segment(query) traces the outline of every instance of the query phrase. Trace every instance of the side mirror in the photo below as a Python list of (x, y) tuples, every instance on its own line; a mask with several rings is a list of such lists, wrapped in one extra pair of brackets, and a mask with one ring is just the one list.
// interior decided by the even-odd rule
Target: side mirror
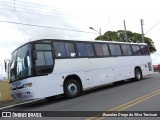
[(9, 70), (10, 60), (6, 59), (4, 60), (5, 72), (8, 72)]
[(4, 61), (5, 68), (5, 72), (9, 71), (8, 70), (8, 67), (6, 66), (8, 66), (6, 61), (5, 63)]
[(37, 60), (37, 51), (35, 49), (33, 52), (33, 59), (36, 60)]

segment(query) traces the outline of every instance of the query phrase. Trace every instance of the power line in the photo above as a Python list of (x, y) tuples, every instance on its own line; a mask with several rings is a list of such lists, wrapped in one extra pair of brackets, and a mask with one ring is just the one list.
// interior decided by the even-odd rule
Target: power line
[[(62, 16), (61, 14), (56, 14), (56, 13), (53, 13), (53, 14), (43, 14), (47, 12), (43, 12), (43, 13), (37, 13), (41, 11), (35, 11), (35, 10), (32, 10), (33, 12), (30, 12), (30, 11), (22, 11), (22, 10), (15, 9), (15, 11), (13, 9), (1, 8), (0, 9), (4, 10), (13, 11), (13, 12), (22, 12), (22, 13), (36, 14), (36, 15), (45, 15), (45, 16), (52, 16), (52, 17), (61, 17), (61, 18), (65, 18), (66, 19), (80, 20), (80, 21), (90, 21), (90, 20), (87, 20), (87, 18), (86, 19), (83, 18), (83, 19), (82, 18), (75, 18), (75, 17)], [(24, 10), (28, 10), (23, 8)], [(19, 9), (21, 9), (20, 7)], [(9, 7), (9, 6), (8, 6)], [(17, 7), (16, 8), (17, 8)], [(55, 14), (55, 15), (54, 14)], [(93, 21), (92, 22), (93, 22)]]
[[(2, 3), (7, 3), (11, 4), (11, 6), (9, 5), (2, 5), (1, 3), (1, 6), (12, 7), (13, 7), (13, 11), (17, 10), (15, 11), (18, 12), (16, 11), (20, 12), (18, 11), (22, 12), (26, 12), (26, 13), (29, 11), (21, 11), (16, 9), (16, 8), (24, 10), (29, 10), (33, 11), (28, 13), (38, 12), (43, 12), (43, 14), (42, 13), (38, 13), (37, 14), (42, 15), (53, 16), (53, 14), (60, 15), (59, 17), (65, 16), (64, 17), (66, 18), (80, 20), (87, 21), (91, 21), (88, 19), (91, 19), (87, 16), (79, 18), (76, 16), (70, 15), (72, 14), (67, 14), (61, 11), (59, 11), (55, 10), (60, 8), (56, 8), (49, 6), (47, 6), (36, 4), (25, 2), (20, 1), (22, 2), (20, 3), (24, 3), (36, 5), (36, 6), (33, 7), (33, 6), (21, 4), (17, 3), (17, 0), (16, 1), (14, 4), (12, 1), (12, 3), (4, 1), (0, 1)], [(106, 16), (104, 20), (107, 19), (108, 21), (108, 16), (106, 19)], [(24, 8), (24, 6), (26, 7), (30, 7), (28, 8)], [(100, 15), (96, 15), (96, 19), (97, 17), (98, 16)], [(48, 13), (46, 14), (44, 14), (44, 13)], [(38, 7), (41, 6), (43, 7)], [(35, 9), (37, 8), (38, 10)], [(52, 8), (50, 9), (47, 8)], [(63, 10), (62, 8), (61, 10)], [(47, 12), (45, 11), (47, 10)], [(37, 13), (35, 13), (33, 13), (35, 14)], [(55, 13), (56, 12), (58, 13)], [(104, 19), (104, 16), (103, 17)]]
[[(9, 8), (11, 9), (4, 8), (0, 8), (0, 9), (16, 12), (20, 12), (33, 14), (40, 15), (50, 16), (59, 17), (67, 19), (71, 19), (83, 21), (90, 21), (92, 20), (88, 20), (91, 18), (86, 18), (82, 17), (84, 18), (79, 18), (75, 16), (76, 17), (72, 16), (74, 17), (63, 14), (53, 13), (52, 14), (48, 12), (42, 11), (38, 11), (31, 9), (17, 7), (15, 7), (19, 9), (16, 9), (12, 8), (14, 9)], [(12, 7), (14, 6), (5, 5), (2, 5), (0, 6)], [(25, 11), (21, 11), (23, 10), (27, 10)], [(21, 9), (22, 9), (22, 10), (18, 10)], [(107, 19), (102, 19), (105, 20)], [(30, 12), (31, 11), (33, 12)], [(39, 13), (40, 12), (42, 13)]]
[[(18, 2), (18, 0), (15, 1), (15, 5), (16, 5), (20, 6), (24, 8), (24, 6), (32, 8), (36, 9), (34, 8), (39, 8), (43, 10), (53, 11), (51, 12), (56, 11), (61, 13), (65, 13), (61, 11), (65, 11), (64, 10), (66, 11), (67, 10), (67, 12), (72, 12), (70, 10), (64, 9), (57, 8), (49, 6), (38, 4), (36, 4), (25, 2), (20, 1), (21, 3), (25, 3), (33, 5), (34, 5), (36, 6), (32, 6), (23, 4), (16, 3)], [(12, 3), (4, 1), (0, 1), (2, 3), (8, 3), (13, 5), (11, 7), (15, 6), (14, 5), (14, 3)], [(56, 9), (58, 9), (62, 10), (60, 11)], [(47, 8), (52, 8), (50, 9)], [(73, 15), (68, 15), (71, 16)], [(41, 6), (41, 7), (40, 8), (40, 6)]]
[[(64, 9), (51, 6), (44, 5), (40, 4), (30, 3), (32, 2), (26, 2), (18, 0), (12, 0), (12, 2), (7, 2), (3, 0), (0, 0), (1, 3), (5, 3), (14, 4), (14, 1), (16, 5), (26, 6), (30, 7), (35, 8), (36, 5), (37, 9), (39, 6), (40, 8), (40, 6), (46, 9), (46, 8), (50, 8), (56, 10), (57, 12), (57, 8), (58, 9), (62, 11), (71, 11), (68, 9)], [(21, 3), (22, 3), (22, 4), (21, 5)], [(34, 6), (31, 6), (32, 5)], [(38, 6), (38, 7), (37, 7), (37, 6)]]
[[(18, 0), (15, 1), (17, 2), (24, 3), (24, 4), (28, 4), (32, 5), (45, 7), (48, 8), (52, 8), (53, 10), (53, 8), (62, 10), (67, 11), (69, 10), (67, 9), (57, 8), (50, 6), (38, 4), (27, 2), (22, 1)], [(27, 6), (29, 5), (25, 5)]]
[[(34, 14), (40, 15), (44, 15), (57, 17), (61, 17), (71, 19), (82, 20), (86, 21), (88, 20), (84, 20), (84, 17), (80, 19), (76, 18), (78, 17), (75, 18), (71, 15), (62, 14), (61, 12), (61, 14), (55, 13), (55, 11), (59, 12), (56, 10), (52, 10), (55, 7), (45, 6), (46, 7), (53, 8), (51, 9), (44, 9), (44, 7), (43, 5), (39, 5), (43, 7), (41, 8), (42, 7), (38, 7), (37, 8), (38, 4), (34, 4), (26, 2), (22, 2), (21, 0), (21, 3), (25, 3), (33, 5), (37, 5), (34, 7), (29, 5), (25, 5), (17, 3), (17, 0), (13, 0), (13, 2), (9, 2), (3, 1), (0, 0), (0, 6), (10, 8), (8, 9), (4, 8), (0, 8), (0, 9), (12, 11), (17, 12), (22, 12)], [(69, 29), (59, 28), (51, 27), (47, 26), (35, 25), (23, 23), (14, 22), (14, 23), (14, 24), (18, 24), (32, 26), (47, 28), (57, 29), (61, 30), (65, 30), (79, 32), (90, 33), (95, 34), (95, 33), (83, 31)], [(1, 21), (4, 22), (13, 23), (13, 22), (7, 21)], [(48, 10), (47, 12), (42, 10)], [(24, 8), (27, 7), (29, 7), (29, 10), (28, 8)], [(26, 6), (24, 7), (23, 8), (22, 7), (22, 6)], [(56, 16), (54, 15), (52, 14), (56, 14)], [(89, 19), (88, 21), (90, 21)], [(1, 4), (2, 3), (4, 4)], [(12, 8), (14, 9), (11, 9)], [(22, 11), (23, 10), (25, 11)], [(39, 13), (40, 12), (42, 13)], [(45, 14), (46, 13), (48, 14)]]
[(159, 20), (158, 22), (149, 29), (145, 34), (145, 35), (158, 25), (160, 22)]
[(63, 30), (77, 32), (81, 32), (85, 33), (98, 34), (96, 33), (90, 32), (77, 30), (64, 28), (59, 28), (47, 26), (38, 25), (25, 23), (16, 22), (8, 21), (4, 21), (0, 20), (0, 22), (8, 23), (15, 24), (28, 26), (35, 27), (39, 27), (52, 29)]

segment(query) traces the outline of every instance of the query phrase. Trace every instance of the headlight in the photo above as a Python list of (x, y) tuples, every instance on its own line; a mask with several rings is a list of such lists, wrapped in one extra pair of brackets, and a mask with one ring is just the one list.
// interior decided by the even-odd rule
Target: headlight
[(23, 88), (28, 87), (32, 87), (33, 86), (32, 83), (27, 83), (23, 85), (25, 87)]

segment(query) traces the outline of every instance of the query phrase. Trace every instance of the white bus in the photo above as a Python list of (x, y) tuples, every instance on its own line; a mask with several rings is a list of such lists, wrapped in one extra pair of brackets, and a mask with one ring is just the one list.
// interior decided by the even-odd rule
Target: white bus
[(71, 98), (77, 97), (79, 95), (84, 91), (100, 86), (122, 80), (133, 78), (136, 80), (140, 80), (147, 75), (152, 74), (152, 64), (150, 54), (147, 45), (144, 43), (133, 43), (121, 42), (87, 41), (63, 40), (47, 39), (38, 40), (29, 42), (17, 48), (12, 54), (10, 66), (10, 81), (11, 93), (13, 97), (18, 100), (26, 100), (31, 99), (42, 98), (64, 94), (66, 97)]

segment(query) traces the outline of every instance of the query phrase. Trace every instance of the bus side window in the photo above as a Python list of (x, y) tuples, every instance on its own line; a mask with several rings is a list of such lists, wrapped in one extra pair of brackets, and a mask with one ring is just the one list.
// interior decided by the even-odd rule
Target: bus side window
[(127, 45), (121, 45), (122, 51), (124, 56), (125, 55), (129, 55), (129, 51), (128, 50)]
[(79, 57), (86, 57), (87, 55), (86, 49), (84, 43), (76, 43), (77, 52)]
[(142, 55), (149, 55), (150, 54), (147, 46), (145, 45), (141, 45), (143, 46), (139, 46), (141, 47), (141, 51)]
[(94, 44), (96, 55), (99, 56), (104, 56), (103, 49), (102, 48), (102, 44), (98, 44), (96, 43)]
[(110, 54), (109, 53), (109, 49), (107, 44), (103, 44), (102, 47), (104, 55), (105, 56), (109, 56)]
[(41, 44), (37, 43), (36, 45), (35, 43), (35, 47), (37, 55), (36, 54), (37, 58), (36, 56), (37, 59), (35, 61), (35, 66), (36, 64), (35, 69), (35, 74), (39, 75), (40, 74), (47, 74), (52, 72), (53, 68), (53, 58), (51, 46), (50, 44)]
[(137, 51), (138, 55), (141, 55), (141, 51), (140, 46), (137, 46)]
[(93, 57), (94, 56), (94, 52), (93, 47), (91, 43), (85, 43), (86, 50), (87, 52), (87, 56), (89, 57)]
[(45, 61), (43, 51), (37, 51), (37, 55), (36, 66), (44, 66), (45, 65)]
[(112, 56), (116, 56), (117, 54), (116, 49), (114, 44), (109, 44), (110, 51)]
[(52, 52), (50, 51), (37, 51), (37, 55), (36, 66), (40, 66), (53, 65)]
[(74, 44), (70, 42), (66, 42), (65, 45), (65, 46), (67, 57), (75, 57), (76, 55), (75, 51)]
[(65, 46), (64, 42), (54, 42), (53, 45), (54, 43), (55, 56), (58, 57), (66, 57), (67, 55), (65, 48)]
[(101, 57), (104, 56), (109, 56), (109, 54), (108, 45), (106, 44), (96, 43), (94, 44), (96, 55)]
[(40, 66), (53, 65), (53, 60), (51, 46), (50, 44), (35, 44), (35, 46), (37, 53), (36, 66)]
[(121, 45), (122, 51), (124, 56), (125, 55), (132, 55), (132, 51), (130, 45)]
[(50, 51), (44, 51), (44, 55), (45, 59), (44, 57), (45, 61), (45, 64), (48, 65), (53, 65), (53, 63), (52, 52)]
[(133, 55), (141, 55), (140, 46), (136, 45), (132, 45)]
[(75, 57), (76, 55), (74, 45), (72, 42), (54, 42), (54, 48), (56, 57), (61, 58), (68, 57), (66, 58), (71, 57)]
[(122, 55), (122, 53), (120, 45), (116, 44), (115, 46), (117, 55), (120, 56)]
[(132, 51), (132, 50), (130, 45), (127, 45), (128, 51), (130, 56), (131, 55), (133, 54)]

